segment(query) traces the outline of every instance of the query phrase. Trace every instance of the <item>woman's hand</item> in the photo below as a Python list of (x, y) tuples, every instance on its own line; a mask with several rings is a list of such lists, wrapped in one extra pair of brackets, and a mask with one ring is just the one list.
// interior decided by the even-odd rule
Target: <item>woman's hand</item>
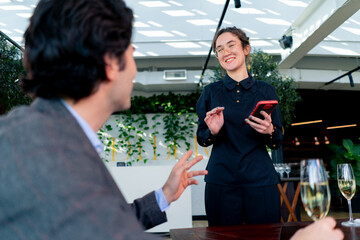
[(261, 119), (253, 116), (249, 116), (249, 118), (245, 119), (246, 123), (247, 123), (254, 129), (258, 132), (262, 134), (267, 134), (272, 135), (275, 129), (272, 123), (271, 115), (268, 114), (264, 111), (259, 112), (264, 116), (264, 120)]
[(224, 123), (224, 118), (223, 113), (224, 107), (217, 107), (206, 113), (206, 118), (205, 116), (204, 120), (208, 127), (212, 135), (217, 135)]

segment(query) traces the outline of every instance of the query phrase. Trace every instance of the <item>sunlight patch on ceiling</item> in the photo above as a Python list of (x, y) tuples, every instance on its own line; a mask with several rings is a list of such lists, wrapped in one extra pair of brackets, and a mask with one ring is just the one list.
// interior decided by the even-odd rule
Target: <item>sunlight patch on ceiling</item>
[(251, 45), (252, 47), (267, 46), (273, 46), (273, 44), (268, 41), (262, 40), (250, 39)]
[(16, 15), (20, 17), (25, 18), (27, 19), (31, 17), (33, 15), (30, 13), (17, 13)]
[(207, 0), (208, 2), (219, 5), (224, 5), (224, 1), (222, 0)]
[(359, 55), (359, 53), (351, 50), (349, 49), (333, 47), (325, 46), (319, 46), (322, 48), (337, 55)]
[(188, 16), (192, 16), (196, 15), (188, 11), (184, 10), (163, 10), (165, 11), (161, 11), (166, 14), (174, 17)]
[(276, 12), (272, 10), (265, 8), (264, 10), (274, 15), (278, 16), (282, 15), (278, 12)]
[(290, 0), (277, 0), (280, 2), (292, 7), (307, 7), (307, 4), (302, 1)]
[(254, 34), (258, 34), (259, 33), (255, 31), (244, 27), (241, 29), (246, 32), (244, 33), (250, 33), (256, 35)]
[(257, 20), (270, 25), (277, 25), (290, 26), (291, 24), (290, 22), (282, 19), (270, 18), (256, 18)]
[(151, 21), (146, 22), (154, 26), (158, 27), (162, 27), (164, 26), (156, 22), (152, 21)]
[(267, 14), (263, 11), (261, 11), (257, 9), (253, 8), (233, 8), (230, 10), (237, 12), (241, 14), (262, 14), (260, 15)]
[(188, 36), (186, 34), (179, 31), (173, 30), (171, 32), (180, 36), (184, 37)]
[(146, 56), (146, 55), (140, 52), (136, 51), (133, 53), (134, 58), (135, 57), (141, 57)]
[(200, 44), (206, 47), (209, 47), (210, 49), (211, 45), (210, 43), (201, 41), (202, 42), (197, 42)]
[(244, 3), (248, 5), (254, 4), (252, 2), (244, 0), (242, 0), (243, 5)]
[(349, 21), (358, 25), (360, 25), (360, 22), (355, 20), (356, 19), (350, 19)]
[(137, 28), (146, 28), (151, 26), (147, 24), (142, 22), (136, 21), (134, 23), (134, 27)]
[(280, 50), (278, 49), (282, 49), (280, 47), (277, 49), (266, 49), (262, 50), (266, 53), (271, 54), (278, 54)]
[(16, 10), (29, 10), (31, 9), (27, 7), (22, 5), (7, 5), (3, 6), (0, 6), (0, 9), (3, 10), (9, 11)]
[(170, 4), (163, 2), (165, 1), (143, 1), (139, 2), (139, 3), (147, 7), (168, 7), (172, 5), (168, 5)]
[(173, 42), (169, 43), (167, 43), (165, 44), (175, 48), (201, 48), (201, 46), (193, 42)]
[(208, 14), (204, 12), (196, 9), (192, 9), (192, 11), (200, 15), (203, 15), (204, 16)]
[(192, 20), (188, 20), (186, 21), (194, 25), (199, 26), (217, 25), (217, 22), (214, 21), (209, 19), (196, 19)]
[(24, 34), (24, 31), (19, 29), (14, 29), (15, 32), (22, 34)]
[(147, 51), (149, 52), (145, 52), (149, 55), (152, 56), (158, 56), (160, 55), (153, 52)]
[(343, 27), (339, 27), (351, 33), (358, 35), (360, 35), (360, 29), (358, 28)]
[(208, 51), (189, 51), (188, 53), (191, 55), (208, 55)]
[(336, 41), (340, 41), (340, 39), (338, 38), (336, 38), (331, 35), (328, 36), (324, 39), (326, 40), (330, 40), (328, 39)]
[(138, 31), (138, 33), (144, 35), (148, 37), (173, 37), (174, 35), (168, 32), (164, 31)]
[[(223, 24), (228, 24), (228, 25), (232, 24), (232, 22), (225, 20), (223, 20)], [(218, 18), (215, 20), (218, 22), (221, 20)]]
[(184, 5), (180, 3), (175, 1), (167, 1), (170, 3), (177, 6), (182, 6)]

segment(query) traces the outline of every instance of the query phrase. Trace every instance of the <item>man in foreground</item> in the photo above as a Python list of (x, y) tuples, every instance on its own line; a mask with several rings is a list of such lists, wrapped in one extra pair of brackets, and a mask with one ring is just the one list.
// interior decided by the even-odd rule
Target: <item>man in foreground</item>
[(22, 88), (36, 99), (31, 106), (19, 107), (0, 119), (0, 239), (133, 239), (154, 239), (152, 235), (144, 233), (144, 229), (150, 228), (166, 221), (165, 209), (182, 194), (187, 187), (198, 182), (191, 177), (207, 174), (207, 171), (187, 171), (196, 163), (201, 160), (201, 155), (187, 162), (192, 153), (188, 151), (174, 167), (168, 179), (162, 188), (137, 200), (129, 207), (99, 156), (103, 148), (96, 134), (113, 112), (124, 110), (130, 107), (130, 100), (136, 69), (131, 41), (133, 14), (122, 0), (41, 0), (35, 10), (25, 34), (25, 45), (24, 62), (27, 72), (27, 78), (22, 80)]

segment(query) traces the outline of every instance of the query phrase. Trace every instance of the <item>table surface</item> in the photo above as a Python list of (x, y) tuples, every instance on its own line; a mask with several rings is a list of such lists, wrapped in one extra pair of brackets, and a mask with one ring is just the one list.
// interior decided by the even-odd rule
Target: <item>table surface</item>
[[(257, 240), (269, 240), (290, 239), (293, 234), (299, 229), (306, 226), (313, 222), (291, 222), (289, 223), (266, 224), (252, 225), (246, 225), (219, 227), (203, 227), (195, 228), (175, 229), (171, 229), (170, 233), (172, 240), (190, 240), (194, 239), (199, 240), (232, 240), (236, 239)], [(341, 226), (341, 221), (346, 221), (349, 219), (337, 219), (337, 227), (343, 231), (345, 236), (344, 240), (350, 239), (355, 240), (360, 239), (360, 228), (353, 228)]]

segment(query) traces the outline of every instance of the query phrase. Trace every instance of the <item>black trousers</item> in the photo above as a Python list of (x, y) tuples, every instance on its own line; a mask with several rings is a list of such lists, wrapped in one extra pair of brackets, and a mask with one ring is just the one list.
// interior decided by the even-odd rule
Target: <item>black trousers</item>
[(251, 224), (272, 223), (280, 222), (281, 213), (280, 200), (280, 194), (277, 185), (273, 185), (260, 187), (248, 187), (228, 186), (206, 183), (205, 190), (205, 208), (209, 226), (216, 226), (237, 225), (245, 223)]

